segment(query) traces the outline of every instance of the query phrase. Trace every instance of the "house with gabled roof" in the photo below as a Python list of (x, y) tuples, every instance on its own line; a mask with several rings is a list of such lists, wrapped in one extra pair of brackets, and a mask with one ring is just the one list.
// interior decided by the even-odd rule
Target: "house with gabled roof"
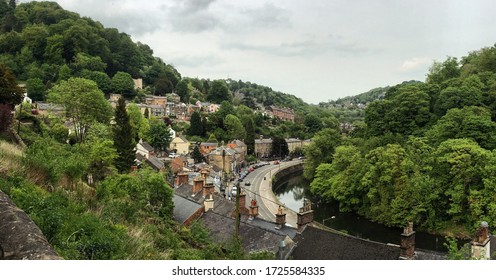
[(199, 148), (202, 155), (205, 155), (209, 153), (213, 150), (217, 148), (218, 147), (218, 143), (216, 142), (201, 142)]
[(210, 152), (207, 156), (207, 160), (210, 165), (214, 167), (216, 166), (225, 172), (229, 174), (233, 172), (236, 166), (236, 151), (233, 149), (225, 147), (218, 147)]
[(154, 148), (148, 143), (142, 140), (140, 140), (136, 147), (136, 153), (137, 153), (145, 157), (145, 158), (149, 158), (151, 156), (155, 156)]
[(189, 154), (189, 150), (191, 143), (183, 136), (176, 136), (171, 142), (169, 148), (171, 150), (175, 150), (176, 154), (179, 154), (184, 155)]

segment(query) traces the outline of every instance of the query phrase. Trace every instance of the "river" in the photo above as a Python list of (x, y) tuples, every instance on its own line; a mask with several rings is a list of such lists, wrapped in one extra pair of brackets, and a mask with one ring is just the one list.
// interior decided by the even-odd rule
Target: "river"
[[(388, 227), (384, 225), (370, 221), (354, 213), (340, 213), (339, 208), (337, 204), (321, 203), (316, 203), (309, 190), (309, 184), (300, 172), (291, 176), (284, 178), (274, 186), (274, 192), (279, 201), (292, 210), (297, 211), (303, 206), (303, 202), (305, 198), (314, 201), (313, 207), (314, 211), (314, 220), (331, 228), (365, 239), (386, 243), (400, 244), (400, 235), (403, 229), (392, 227)], [(416, 247), (424, 249), (443, 252), (448, 251), (443, 244), (447, 241), (444, 237), (416, 231)]]

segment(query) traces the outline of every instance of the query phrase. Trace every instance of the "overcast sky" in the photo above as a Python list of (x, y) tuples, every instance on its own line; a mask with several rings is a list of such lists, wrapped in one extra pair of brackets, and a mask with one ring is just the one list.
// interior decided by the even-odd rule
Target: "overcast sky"
[(101, 22), (106, 27), (114, 27), (132, 36), (133, 40), (148, 44), (154, 51), (154, 55), (175, 66), (183, 76), (214, 79), (227, 78), (252, 82), (271, 87), (275, 90), (295, 95), (310, 103), (317, 103), (361, 93), (376, 87), (398, 84), (406, 80), (425, 80), (425, 75), (433, 61), (444, 61), (447, 56), (461, 57), (481, 48), (493, 46), (496, 42), (496, 0), (425, 0), (406, 1), (384, 0), (288, 0), (280, 1), (252, 0), (246, 1), (212, 0), (115, 0), (56, 0), (62, 7)]

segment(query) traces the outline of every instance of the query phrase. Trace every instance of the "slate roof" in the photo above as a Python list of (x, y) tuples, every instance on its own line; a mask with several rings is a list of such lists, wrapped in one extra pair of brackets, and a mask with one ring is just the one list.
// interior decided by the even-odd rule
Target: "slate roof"
[(203, 207), (203, 206), (191, 200), (185, 198), (181, 196), (174, 194), (173, 199), (174, 206), (173, 215), (174, 220), (182, 224), (183, 223), (195, 213), (200, 209)]
[(274, 141), (270, 138), (268, 139), (255, 139), (255, 143), (260, 144), (270, 144)]
[[(221, 195), (217, 193), (213, 194), (214, 203), (214, 207), (212, 211), (225, 216), (230, 217), (232, 216), (235, 209), (235, 203), (226, 199)], [(196, 201), (198, 203), (203, 203), (205, 199), (203, 196), (202, 190), (195, 194), (192, 193), (193, 186), (189, 184), (182, 184), (175, 189), (175, 193), (180, 196)]]
[(420, 249), (415, 248), (415, 255), (414, 259), (417, 260), (447, 260), (447, 254), (445, 253), (432, 251)]
[(164, 163), (164, 162), (156, 157), (152, 156), (151, 156), (146, 160), (152, 167), (152, 168), (158, 171), (159, 171), (165, 168)]
[(142, 147), (148, 151), (154, 151), (154, 148), (148, 143), (144, 141), (143, 141), (140, 143)]
[[(284, 234), (264, 229), (251, 224), (247, 222), (241, 221), (239, 231), (240, 236), (244, 249), (248, 252), (253, 252), (265, 250), (275, 253), (278, 251), (278, 247), (281, 241), (285, 241), (288, 247), (293, 245), (290, 239)], [(235, 219), (223, 216), (223, 215), (210, 211), (207, 211), (202, 217), (205, 226), (210, 229), (213, 241), (220, 243), (225, 243), (232, 239), (235, 229)]]
[(232, 143), (239, 147), (247, 147), (247, 146), (243, 141), (239, 140), (234, 140), (230, 143)]
[(204, 142), (203, 142), (199, 145), (209, 147), (217, 147), (218, 145), (218, 143)]
[(227, 156), (231, 156), (235, 154), (237, 152), (234, 149), (222, 147), (219, 147), (212, 151), (211, 151), (209, 155), (215, 155), (219, 156), (222, 155), (222, 151), (225, 151), (225, 155)]
[(396, 246), (392, 246), (380, 243), (362, 239), (346, 235), (323, 230), (311, 226), (307, 226), (303, 233), (296, 238), (297, 246), (292, 253), (292, 257), (297, 260), (398, 260), (400, 255), (400, 248)]

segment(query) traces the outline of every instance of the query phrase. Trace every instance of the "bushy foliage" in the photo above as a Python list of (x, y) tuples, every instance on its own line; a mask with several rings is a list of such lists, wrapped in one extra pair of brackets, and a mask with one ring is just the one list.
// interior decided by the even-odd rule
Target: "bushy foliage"
[[(306, 152), (311, 164), (305, 166), (306, 175), (310, 175), (311, 166), (316, 168), (315, 178), (311, 185), (312, 192), (325, 199), (338, 201), (342, 211), (355, 211), (387, 225), (402, 226), (409, 220), (421, 227), (430, 230), (437, 230), (456, 225), (471, 230), (473, 225), (483, 220), (496, 227), (495, 185), (494, 175), (496, 138), (494, 134), (496, 109), (493, 105), (496, 81), (496, 69), (488, 66), (495, 63), (495, 47), (490, 47), (470, 54), (463, 59), (449, 58), (444, 63), (433, 63), (425, 83), (404, 84), (389, 88), (384, 99), (370, 103), (366, 110), (365, 126), (342, 146), (322, 150), (323, 144), (307, 146)], [(313, 142), (331, 143), (331, 137), (317, 134)]]

